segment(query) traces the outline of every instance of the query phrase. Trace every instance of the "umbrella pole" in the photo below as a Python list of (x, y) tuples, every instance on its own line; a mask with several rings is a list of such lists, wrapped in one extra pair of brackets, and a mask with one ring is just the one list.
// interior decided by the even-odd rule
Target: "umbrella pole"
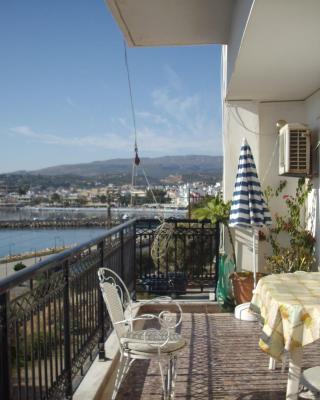
[(254, 284), (254, 288), (255, 290), (257, 281), (256, 266), (256, 230), (253, 226), (252, 230), (253, 234), (252, 244), (253, 248), (253, 270)]

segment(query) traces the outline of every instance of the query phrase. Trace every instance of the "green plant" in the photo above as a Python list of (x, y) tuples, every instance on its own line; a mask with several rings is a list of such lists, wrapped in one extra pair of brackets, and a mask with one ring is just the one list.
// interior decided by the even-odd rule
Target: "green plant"
[(211, 199), (202, 207), (196, 209), (192, 211), (192, 217), (201, 220), (206, 219), (210, 220), (212, 224), (216, 224), (218, 222), (222, 223), (226, 228), (228, 233), (229, 239), (232, 249), (232, 256), (234, 264), (236, 265), (235, 248), (231, 231), (229, 225), (229, 220), (231, 205), (231, 201), (225, 202), (224, 203), (223, 199), (218, 195)]
[(16, 272), (21, 270), (27, 267), (26, 266), (26, 265), (21, 262), (20, 262), (16, 264), (15, 264), (13, 269), (15, 270), (13, 271), (17, 271)]
[[(304, 217), (304, 206), (308, 195), (312, 189), (312, 185), (303, 178), (299, 178), (297, 186), (295, 196), (284, 195), (283, 198), (287, 207), (287, 211), (286, 215), (282, 216), (278, 214), (275, 215), (275, 225), (270, 231), (270, 235), (268, 239), (272, 248), (273, 254), (267, 258), (267, 264), (272, 273), (293, 272), (298, 270), (311, 271), (313, 265), (315, 260), (314, 251), (315, 239), (311, 232), (307, 230)], [(286, 181), (280, 183), (279, 187), (275, 190), (268, 187), (265, 192), (265, 196), (268, 204), (271, 197), (279, 197), (286, 185)], [(286, 233), (289, 238), (289, 246), (287, 247), (281, 245), (279, 238), (281, 233)]]

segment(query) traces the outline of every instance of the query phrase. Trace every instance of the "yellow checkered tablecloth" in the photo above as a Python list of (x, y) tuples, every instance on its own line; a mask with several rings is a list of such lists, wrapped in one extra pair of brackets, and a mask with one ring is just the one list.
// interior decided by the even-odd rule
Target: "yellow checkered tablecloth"
[(307, 273), (305, 272), (297, 272), (290, 274), (278, 274), (270, 275), (260, 279), (254, 293), (250, 306), (251, 310), (260, 314), (264, 323), (262, 335), (259, 342), (261, 349), (266, 352), (274, 358), (280, 360), (285, 351), (292, 351), (297, 348), (311, 343), (320, 338), (320, 272)]

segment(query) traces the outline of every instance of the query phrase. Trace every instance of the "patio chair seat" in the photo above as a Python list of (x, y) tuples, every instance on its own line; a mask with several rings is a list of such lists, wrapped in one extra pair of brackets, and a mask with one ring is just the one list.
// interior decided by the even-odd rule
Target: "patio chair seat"
[[(122, 345), (127, 349), (136, 352), (158, 354), (158, 346), (162, 344), (167, 338), (167, 331), (158, 331), (138, 330), (136, 331), (128, 332), (125, 336), (120, 339)], [(177, 333), (171, 331), (169, 338), (168, 343), (161, 347), (161, 353), (172, 353), (181, 350), (186, 344), (186, 340)]]
[[(183, 349), (186, 344), (186, 340), (181, 337), (176, 331), (182, 320), (182, 310), (180, 305), (169, 297), (162, 296), (143, 303), (145, 304), (157, 304), (168, 305), (168, 310), (163, 309), (158, 315), (154, 314), (142, 314), (134, 317), (132, 312), (133, 306), (129, 291), (122, 279), (117, 273), (108, 268), (100, 268), (98, 274), (102, 295), (106, 305), (109, 316), (114, 328), (118, 341), (120, 353), (120, 359), (111, 400), (115, 400), (122, 382), (134, 361), (137, 359), (143, 359), (150, 360), (156, 358), (158, 361), (162, 383), (163, 395), (164, 400), (174, 400), (175, 383), (177, 372), (178, 353)], [(135, 329), (135, 322), (146, 323), (147, 328), (143, 330)], [(176, 309), (176, 312), (169, 311), (173, 305)], [(153, 328), (150, 326), (156, 326), (159, 328)]]

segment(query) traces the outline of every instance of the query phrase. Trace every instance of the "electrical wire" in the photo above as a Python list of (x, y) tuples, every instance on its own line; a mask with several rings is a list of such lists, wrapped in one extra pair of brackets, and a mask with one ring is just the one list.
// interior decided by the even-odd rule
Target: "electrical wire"
[(137, 149), (137, 134), (135, 110), (134, 105), (132, 87), (131, 81), (131, 77), (128, 60), (126, 43), (124, 39), (123, 38), (124, 54), (125, 66), (126, 68), (128, 85), (131, 108), (132, 118), (134, 130), (135, 146), (135, 152)]
[[(168, 247), (173, 231), (172, 224), (165, 223), (164, 214), (163, 217), (159, 217), (160, 223), (155, 232), (155, 236), (152, 244), (151, 251), (151, 255), (155, 263), (162, 260), (165, 256), (167, 252)], [(127, 51), (125, 40), (123, 40), (124, 49), (124, 53), (125, 67), (126, 68), (128, 85), (130, 100), (132, 117), (134, 132), (134, 144), (135, 160), (133, 160), (132, 175), (132, 189), (134, 188), (135, 180), (135, 175), (136, 167), (140, 164), (140, 160), (138, 156), (137, 133), (136, 116), (134, 104), (131, 77), (129, 66)], [(151, 192), (154, 203), (158, 208), (159, 204), (153, 190), (150, 184), (146, 173), (142, 165), (141, 168), (148, 187)], [(133, 194), (131, 191), (131, 207), (133, 204)], [(138, 162), (136, 165), (136, 160)]]

